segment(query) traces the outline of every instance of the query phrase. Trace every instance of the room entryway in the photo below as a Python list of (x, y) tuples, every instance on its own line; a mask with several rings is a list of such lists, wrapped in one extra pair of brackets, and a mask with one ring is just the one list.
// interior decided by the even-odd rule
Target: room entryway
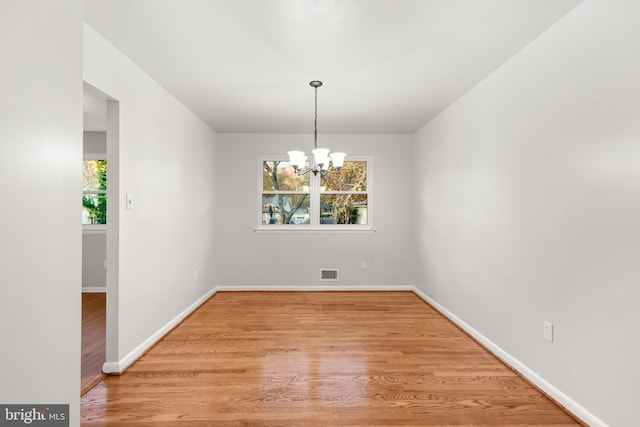
[(84, 86), (83, 137), (82, 254), (82, 314), (81, 395), (83, 395), (105, 377), (103, 370), (109, 354), (117, 360), (117, 314), (118, 262), (118, 218), (119, 132), (119, 103), (107, 94), (85, 82)]

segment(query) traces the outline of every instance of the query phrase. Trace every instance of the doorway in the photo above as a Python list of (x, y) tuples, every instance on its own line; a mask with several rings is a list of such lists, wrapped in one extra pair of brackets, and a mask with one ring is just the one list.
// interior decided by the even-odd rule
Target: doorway
[(81, 396), (86, 393), (104, 378), (104, 366), (108, 359), (107, 355), (115, 351), (109, 343), (117, 342), (117, 329), (109, 326), (118, 322), (113, 315), (117, 310), (117, 282), (118, 260), (118, 202), (118, 174), (119, 108), (118, 102), (103, 92), (85, 82), (84, 86), (83, 131), (83, 141), (82, 256), (82, 325)]

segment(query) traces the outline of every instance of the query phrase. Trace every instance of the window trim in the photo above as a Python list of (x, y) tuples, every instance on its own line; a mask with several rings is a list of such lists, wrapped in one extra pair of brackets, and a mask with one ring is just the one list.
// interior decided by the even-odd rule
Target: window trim
[(83, 156), (83, 161), (92, 160), (108, 160), (106, 154), (102, 153), (84, 153)]
[[(369, 155), (349, 155), (344, 161), (363, 161), (367, 162), (367, 188), (366, 192), (357, 192), (367, 195), (367, 224), (320, 224), (316, 225), (308, 224), (262, 224), (262, 195), (269, 192), (263, 190), (263, 161), (281, 161), (288, 162), (288, 157), (284, 155), (258, 155), (257, 204), (256, 208), (257, 216), (257, 227), (253, 228), (256, 233), (324, 233), (328, 234), (353, 233), (372, 233), (376, 231), (373, 221), (373, 158)], [(314, 185), (311, 182), (312, 178), (311, 176), (309, 192), (301, 191), (287, 191), (282, 193), (291, 194), (310, 194), (311, 215), (320, 218), (320, 208), (319, 203), (321, 194), (329, 194), (354, 193), (348, 192), (329, 192), (331, 191), (320, 192), (320, 184)], [(318, 202), (313, 203), (314, 199)]]

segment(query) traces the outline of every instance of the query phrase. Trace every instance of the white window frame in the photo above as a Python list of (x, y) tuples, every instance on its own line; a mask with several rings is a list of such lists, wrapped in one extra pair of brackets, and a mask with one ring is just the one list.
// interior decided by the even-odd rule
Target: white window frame
[[(107, 224), (82, 224), (83, 229), (83, 233), (90, 234), (94, 233), (98, 234), (102, 234), (106, 232), (108, 223), (108, 216), (107, 218)], [(107, 161), (107, 155), (103, 153), (83, 153), (83, 161), (92, 160), (102, 160)], [(86, 194), (107, 194), (107, 190), (100, 190), (96, 191), (82, 191), (83, 196)], [(108, 175), (107, 178), (108, 181)]]
[(345, 161), (365, 161), (367, 165), (367, 190), (362, 192), (356, 192), (367, 196), (367, 224), (320, 224), (320, 194), (341, 194), (353, 192), (333, 192), (329, 191), (321, 192), (320, 185), (320, 177), (314, 177), (312, 171), (309, 182), (309, 192), (303, 191), (288, 191), (284, 193), (295, 194), (310, 194), (310, 216), (316, 223), (306, 224), (262, 224), (262, 199), (263, 193), (272, 193), (272, 191), (263, 191), (263, 161), (278, 161), (289, 162), (289, 158), (285, 155), (261, 155), (258, 159), (258, 179), (257, 204), (256, 208), (257, 214), (257, 226), (254, 232), (261, 233), (357, 233), (363, 232), (370, 233), (375, 231), (373, 224), (373, 156), (361, 155), (348, 155)]

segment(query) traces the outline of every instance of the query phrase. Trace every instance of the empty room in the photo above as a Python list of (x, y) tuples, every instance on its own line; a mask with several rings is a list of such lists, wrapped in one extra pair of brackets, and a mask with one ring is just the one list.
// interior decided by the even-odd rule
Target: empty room
[(640, 3), (628, 0), (5, 0), (0, 2), (1, 80), (0, 123), (1, 264), (0, 273), (0, 425), (117, 426), (638, 426), (640, 255)]

